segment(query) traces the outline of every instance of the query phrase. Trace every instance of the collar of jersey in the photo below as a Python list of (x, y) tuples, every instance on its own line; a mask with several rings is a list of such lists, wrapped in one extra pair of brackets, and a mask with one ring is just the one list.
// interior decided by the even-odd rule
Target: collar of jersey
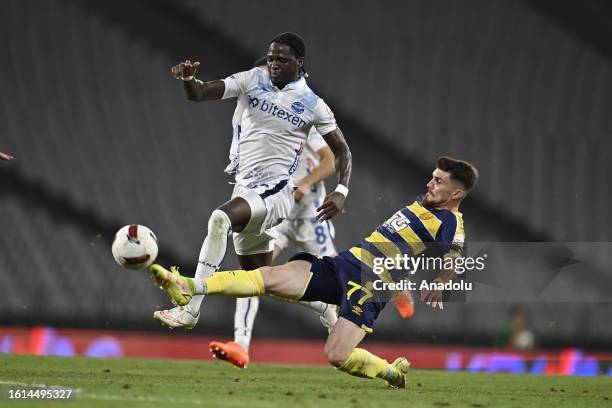
[(274, 85), (272, 85), (273, 89), (278, 92), (286, 91), (296, 89), (301, 87), (305, 85), (306, 82), (304, 77), (303, 74), (300, 74), (299, 78), (293, 81), (288, 83), (282, 90), (277, 87)]

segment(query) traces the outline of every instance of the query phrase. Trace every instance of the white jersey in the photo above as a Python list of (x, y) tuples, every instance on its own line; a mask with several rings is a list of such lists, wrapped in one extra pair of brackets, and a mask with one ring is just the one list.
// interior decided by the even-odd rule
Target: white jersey
[[(296, 170), (292, 176), (292, 179), (295, 184), (310, 173), (319, 165), (319, 158), (317, 151), (327, 146), (327, 144), (321, 135), (320, 135), (313, 126), (310, 133), (304, 149), (303, 156)], [(289, 219), (308, 218), (316, 217), (316, 208), (321, 205), (326, 195), (325, 185), (323, 179), (310, 187), (309, 191), (305, 194), (301, 200), (293, 205)]]
[(281, 91), (271, 83), (267, 69), (254, 68), (249, 71), (241, 72), (224, 79), (225, 85), (224, 99), (234, 97), (246, 97), (246, 106), (240, 119), (240, 131), (238, 143), (239, 162), (236, 171), (236, 182), (246, 186), (252, 186), (265, 183), (270, 183), (289, 178), (296, 169), (312, 126), (321, 134), (327, 134), (337, 128), (335, 118), (326, 103), (311, 90), (303, 77), (288, 84)]
[(232, 119), (232, 139), (229, 156), (230, 162), (224, 171), (232, 176), (236, 173), (239, 161), (239, 142), (241, 131), (241, 119), (248, 102), (248, 98), (244, 95), (237, 98), (237, 104)]

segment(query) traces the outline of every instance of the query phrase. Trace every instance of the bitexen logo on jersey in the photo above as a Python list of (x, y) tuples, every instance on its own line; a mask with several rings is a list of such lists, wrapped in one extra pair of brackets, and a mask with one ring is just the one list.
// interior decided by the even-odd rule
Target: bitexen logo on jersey
[[(294, 126), (300, 128), (305, 126), (305, 121), (299, 116), (279, 107), (272, 102), (249, 95), (247, 95), (249, 99), (249, 104), (254, 108), (260, 107), (258, 108), (263, 112), (269, 114), (281, 120), (285, 120)], [(298, 102), (294, 102), (294, 106)], [(303, 104), (302, 106), (302, 113), (303, 111)]]

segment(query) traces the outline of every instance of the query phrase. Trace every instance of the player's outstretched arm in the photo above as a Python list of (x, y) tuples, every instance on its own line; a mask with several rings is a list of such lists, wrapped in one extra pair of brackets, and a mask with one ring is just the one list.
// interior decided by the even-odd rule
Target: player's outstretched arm
[(336, 160), (335, 166), (338, 177), (338, 186), (335, 191), (327, 195), (323, 203), (318, 209), (318, 218), (320, 222), (330, 219), (342, 211), (348, 190), (349, 182), (352, 169), (352, 156), (348, 145), (340, 128), (336, 129), (322, 136), (335, 156)]
[(2, 152), (0, 152), (0, 160), (3, 160), (8, 161), (13, 159), (13, 156), (10, 155)]
[[(443, 307), (443, 290), (435, 290), (421, 289), (421, 300), (425, 302), (433, 308), (439, 307), (442, 311)], [(443, 284), (452, 280), (457, 276), (456, 272), (452, 269), (443, 269), (439, 274), (434, 280), (433, 282)]]
[(192, 63), (189, 59), (176, 65), (171, 68), (171, 74), (175, 79), (182, 80), (186, 94), (189, 100), (198, 102), (201, 101), (221, 99), (225, 90), (225, 85), (223, 81), (219, 80), (204, 82), (195, 79), (195, 74), (200, 64), (198, 61)]
[(319, 158), (319, 164), (308, 174), (300, 180), (298, 182), (296, 186), (297, 188), (294, 194), (295, 201), (300, 202), (303, 197), (311, 186), (331, 176), (335, 171), (335, 157), (331, 149), (327, 146), (326, 146), (316, 151)]

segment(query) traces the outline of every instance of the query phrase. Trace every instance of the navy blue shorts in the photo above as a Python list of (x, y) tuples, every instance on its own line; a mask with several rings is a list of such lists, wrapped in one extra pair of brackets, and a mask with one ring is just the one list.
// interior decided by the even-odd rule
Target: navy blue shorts
[(379, 314), (387, 303), (377, 298), (367, 283), (362, 286), (362, 273), (358, 266), (340, 257), (320, 257), (307, 253), (299, 253), (290, 258), (290, 260), (303, 260), (311, 263), (312, 276), (303, 295), (299, 300), (306, 301), (321, 301), (339, 306), (339, 316), (346, 318), (368, 333), (373, 332), (373, 325)]

